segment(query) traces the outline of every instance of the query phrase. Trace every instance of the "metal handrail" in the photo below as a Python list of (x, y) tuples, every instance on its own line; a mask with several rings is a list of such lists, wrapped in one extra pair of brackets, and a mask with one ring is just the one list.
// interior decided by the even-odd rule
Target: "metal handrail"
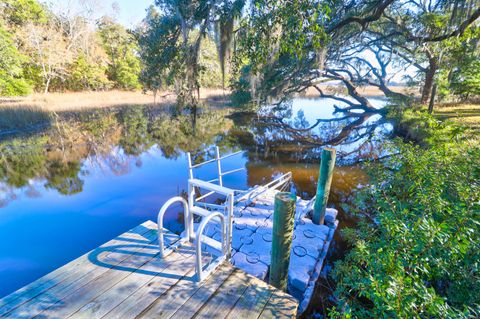
[(232, 189), (222, 186), (197, 179), (189, 179), (189, 183), (193, 186), (210, 191), (214, 191), (216, 193), (225, 196), (227, 196), (234, 192), (233, 191)]
[(251, 203), (254, 199), (267, 191), (271, 189), (276, 189), (290, 181), (292, 177), (292, 172), (287, 172), (264, 185), (258, 186), (250, 190), (246, 191), (240, 193), (236, 199), (235, 197), (235, 203), (242, 202), (240, 201), (245, 201), (247, 205)]
[[(185, 242), (190, 241), (190, 235), (191, 233), (189, 229), (190, 226), (189, 221), (189, 207), (187, 202), (183, 197), (177, 196), (168, 200), (161, 208), (157, 217), (158, 232), (158, 236), (160, 253), (160, 257), (162, 258), (169, 254)], [(183, 204), (184, 212), (184, 223), (185, 229), (184, 236), (179, 239), (173, 246), (169, 246), (167, 250), (164, 249), (163, 219), (164, 215), (169, 207), (176, 202), (180, 202)]]
[[(195, 205), (195, 187), (197, 187), (226, 197), (227, 199), (226, 204), (222, 207), (226, 208), (226, 215), (228, 227), (227, 228), (227, 244), (228, 248), (227, 255), (230, 256), (230, 247), (232, 230), (233, 226), (233, 222), (234, 190), (215, 184), (200, 180), (196, 179), (189, 179), (188, 196), (189, 212)], [(191, 239), (194, 236), (193, 231), (193, 214), (189, 214), (189, 225), (190, 235)]]
[(245, 170), (245, 168), (237, 168), (239, 169), (235, 169), (222, 173), (220, 173), (220, 176), (223, 176), (237, 172)]
[[(214, 271), (219, 264), (226, 260), (227, 249), (226, 236), (225, 218), (222, 213), (218, 212), (211, 212), (213, 213), (204, 218), (199, 226), (195, 236), (196, 244), (196, 261), (195, 266), (197, 277), (197, 281), (201, 282), (204, 279), (213, 271)], [(222, 232), (222, 251), (220, 256), (207, 267), (207, 269), (203, 270), (202, 261), (202, 250), (201, 248), (203, 232), (206, 225), (214, 218), (219, 218), (220, 220)]]
[(192, 158), (190, 152), (187, 152), (187, 156), (189, 172), (189, 178), (194, 178), (193, 173), (193, 169), (196, 169), (208, 164), (215, 162), (217, 162), (217, 167), (219, 178), (216, 179), (218, 180), (220, 185), (222, 185), (221, 176), (222, 176), (221, 167), (221, 161), (227, 158), (243, 153), (243, 151), (239, 151), (222, 156), (220, 156), (220, 151), (218, 146), (216, 146), (215, 149), (215, 158), (210, 159), (200, 163), (194, 164), (193, 163)]
[(192, 165), (191, 168), (198, 168), (204, 165), (217, 161), (217, 158), (213, 158), (215, 159), (211, 159), (204, 162)]

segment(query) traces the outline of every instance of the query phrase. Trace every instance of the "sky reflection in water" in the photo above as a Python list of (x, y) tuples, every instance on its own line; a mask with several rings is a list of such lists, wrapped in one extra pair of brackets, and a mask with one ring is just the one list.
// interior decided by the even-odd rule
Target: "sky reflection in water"
[[(223, 122), (207, 114), (198, 116), (195, 137), (192, 136), (190, 116), (180, 120), (161, 119), (151, 110), (120, 112), (114, 122), (119, 128), (107, 121), (104, 131), (89, 133), (90, 139), (78, 137), (60, 151), (58, 135), (71, 136), (66, 127), (72, 126), (71, 131), (96, 125), (91, 118), (79, 126), (66, 123), (63, 128), (66, 132), (52, 130), (28, 137), (8, 138), (0, 142), (0, 159), (2, 163), (0, 176), (0, 297), (10, 293), (148, 219), (155, 220), (160, 207), (169, 198), (186, 191), (188, 173), (185, 151), (192, 151), (198, 159), (208, 157), (205, 151), (217, 143), (225, 154), (239, 149), (244, 150), (243, 155), (229, 158), (223, 164), (223, 170), (245, 167), (246, 171), (225, 177), (225, 184), (239, 189), (263, 183), (280, 172), (293, 171), (296, 192), (303, 197), (311, 197), (314, 193), (318, 170), (319, 146), (308, 146), (308, 151), (300, 152), (296, 149), (284, 149), (285, 141), (303, 147), (302, 141), (292, 141), (292, 135), (279, 127), (264, 121), (259, 125), (253, 117), (247, 119), (236, 117)], [(333, 103), (321, 100), (297, 99), (293, 104), (280, 112), (284, 116), (287, 112), (291, 116), (282, 120), (293, 125), (297, 116), (303, 113), (304, 123), (307, 127), (320, 118), (333, 118)], [(337, 206), (346, 201), (352, 188), (367, 181), (364, 175), (358, 167), (343, 167), (336, 170), (332, 189), (331, 204)], [(166, 216), (167, 226), (178, 228), (177, 207)], [(210, 166), (199, 171), (199, 178), (210, 179), (215, 177), (216, 167)], [(367, 119), (365, 126), (379, 120), (379, 115)], [(350, 151), (354, 146), (341, 143), (338, 147)], [(329, 133), (322, 126), (313, 136)], [(383, 133), (390, 131), (387, 123), (378, 129)], [(38, 150), (24, 152), (31, 147)], [(104, 123), (103, 114), (99, 119)]]

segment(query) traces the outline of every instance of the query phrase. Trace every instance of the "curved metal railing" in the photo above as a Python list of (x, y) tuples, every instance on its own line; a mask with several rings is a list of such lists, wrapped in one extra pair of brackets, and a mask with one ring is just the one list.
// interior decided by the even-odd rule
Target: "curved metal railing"
[[(197, 279), (200, 283), (204, 279), (221, 263), (225, 261), (227, 252), (226, 233), (225, 216), (220, 212), (214, 212), (204, 218), (199, 226), (197, 231), (195, 235), (196, 260), (195, 267), (196, 269)], [(220, 220), (222, 232), (221, 251), (222, 254), (216, 259), (210, 263), (210, 265), (203, 271), (202, 254), (202, 238), (204, 229), (206, 226), (213, 218), (219, 218)]]
[[(170, 199), (164, 204), (160, 210), (157, 219), (158, 231), (158, 235), (160, 254), (161, 259), (177, 248), (182, 244), (189, 241), (191, 232), (189, 228), (190, 227), (189, 220), (189, 207), (187, 202), (183, 197), (177, 196)], [(170, 246), (165, 251), (164, 244), (164, 237), (163, 218), (166, 211), (171, 205), (180, 201), (183, 205), (184, 211), (184, 222), (185, 230), (184, 234), (175, 244)]]

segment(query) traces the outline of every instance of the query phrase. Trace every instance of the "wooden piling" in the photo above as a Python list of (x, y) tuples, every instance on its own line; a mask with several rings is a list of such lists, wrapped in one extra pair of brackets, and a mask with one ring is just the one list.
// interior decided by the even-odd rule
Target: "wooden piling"
[(332, 179), (336, 158), (336, 150), (332, 148), (324, 148), (322, 152), (321, 159), (320, 169), (315, 202), (314, 207), (312, 219), (313, 223), (321, 225), (324, 223), (324, 218), (330, 190)]
[(288, 192), (281, 192), (276, 194), (275, 198), (274, 207), (273, 227), (272, 236), (272, 248), (271, 263), (269, 279), (269, 283), (275, 287), (284, 291), (286, 291), (288, 279), (288, 272), (292, 239), (294, 224), (294, 220), (296, 205), (296, 196)]

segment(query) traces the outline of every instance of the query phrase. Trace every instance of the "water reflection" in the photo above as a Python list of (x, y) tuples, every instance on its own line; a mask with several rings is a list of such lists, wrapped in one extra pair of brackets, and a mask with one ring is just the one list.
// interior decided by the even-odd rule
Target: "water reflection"
[[(21, 136), (4, 136), (0, 143), (0, 281), (0, 297), (11, 292), (108, 240), (148, 219), (154, 219), (162, 203), (170, 197), (180, 194), (186, 190), (188, 173), (185, 152), (192, 152), (195, 160), (202, 161), (213, 157), (213, 145), (219, 145), (222, 154), (245, 149), (243, 156), (230, 158), (223, 164), (225, 170), (246, 167), (245, 173), (229, 175), (224, 181), (227, 186), (242, 188), (264, 183), (280, 172), (292, 171), (296, 192), (305, 198), (313, 197), (318, 173), (319, 152), (324, 145), (336, 145), (341, 162), (348, 163), (367, 158), (374, 158), (382, 155), (381, 141), (389, 129), (380, 116), (373, 114), (355, 114), (349, 118), (334, 113), (334, 106), (323, 100), (300, 99), (277, 110), (266, 110), (259, 115), (240, 114), (227, 110), (203, 110), (196, 114), (174, 114), (158, 108), (137, 106), (105, 111), (73, 113), (61, 115), (43, 132)], [(366, 184), (366, 178), (359, 167), (346, 166), (336, 169), (332, 187), (331, 203), (340, 208), (358, 184)], [(179, 229), (178, 210), (174, 209), (166, 216), (167, 227)], [(201, 178), (210, 179), (216, 175), (216, 166), (202, 168), (199, 172)], [(347, 215), (341, 215), (341, 226), (351, 223)]]
[[(250, 114), (250, 119), (241, 118), (236, 120), (237, 131), (240, 136), (239, 140), (248, 141), (248, 145), (263, 157), (271, 159), (280, 158), (284, 161), (298, 162), (303, 161), (318, 162), (321, 149), (326, 146), (334, 146), (337, 150), (337, 161), (341, 164), (351, 164), (369, 159), (374, 159), (387, 155), (382, 143), (392, 130), (391, 126), (380, 113), (354, 112), (339, 112), (335, 105), (332, 101), (320, 99), (297, 99), (288, 103), (266, 109), (259, 115)], [(379, 107), (385, 103), (381, 100), (374, 100), (375, 105)]]

